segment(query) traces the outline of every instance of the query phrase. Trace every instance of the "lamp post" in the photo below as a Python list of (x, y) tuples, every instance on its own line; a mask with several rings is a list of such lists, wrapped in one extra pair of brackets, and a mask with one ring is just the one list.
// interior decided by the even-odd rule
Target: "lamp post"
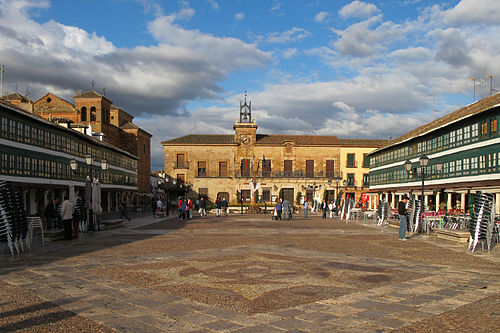
[[(426, 155), (422, 155), (419, 159), (421, 178), (421, 201), (420, 199), (422, 227), (429, 233), (427, 226), (424, 226), (423, 213), (425, 208), (424, 203), (424, 195), (425, 179), (426, 175), (431, 176), (434, 174), (429, 172), (427, 175), (426, 169), (429, 164), (430, 159)], [(410, 174), (413, 168), (413, 164), (410, 160), (406, 160), (404, 164), (405, 169), (408, 174)], [(435, 173), (441, 173), (443, 165), (443, 162), (439, 161), (434, 161), (435, 169)], [(415, 174), (414, 177), (419, 175)]]
[[(90, 166), (89, 169), (89, 176), (91, 180), (92, 183), (93, 180), (93, 171), (92, 166), (94, 162), (94, 159), (92, 155), (89, 154), (85, 156), (85, 158), (86, 164)], [(74, 158), (70, 160), (69, 164), (72, 171), (76, 171), (78, 168), (78, 164), (77, 160)], [(103, 159), (100, 163), (101, 169), (104, 170), (108, 170), (109, 168), (109, 164), (107, 160)], [(89, 223), (89, 229), (93, 230), (94, 226), (93, 223)], [(92, 218), (91, 220), (90, 218), (90, 222), (93, 222)]]

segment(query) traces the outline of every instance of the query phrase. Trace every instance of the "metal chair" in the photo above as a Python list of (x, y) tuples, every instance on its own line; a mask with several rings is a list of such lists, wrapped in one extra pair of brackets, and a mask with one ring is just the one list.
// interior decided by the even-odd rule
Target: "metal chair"
[(42, 246), (44, 246), (44, 234), (42, 221), (40, 217), (27, 217), (28, 225), (28, 233), (26, 239), (26, 243), (29, 249), (31, 249), (31, 247), (33, 236), (34, 229), (38, 227), (38, 229), (39, 227), (41, 232)]

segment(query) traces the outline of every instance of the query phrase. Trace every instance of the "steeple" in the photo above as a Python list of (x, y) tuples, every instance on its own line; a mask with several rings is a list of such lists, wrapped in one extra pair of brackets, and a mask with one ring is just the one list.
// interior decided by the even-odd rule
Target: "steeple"
[(247, 103), (247, 93), (245, 89), (245, 97), (243, 105), (241, 101), (240, 102), (240, 123), (252, 123), (251, 112), (251, 101)]

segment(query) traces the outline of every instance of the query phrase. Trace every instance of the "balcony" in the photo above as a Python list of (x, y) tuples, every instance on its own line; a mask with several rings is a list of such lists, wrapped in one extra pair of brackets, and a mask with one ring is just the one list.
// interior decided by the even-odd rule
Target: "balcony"
[[(284, 172), (286, 171), (275, 171), (259, 170), (255, 177), (262, 178), (291, 178), (295, 179), (299, 178), (310, 179), (315, 179), (320, 178), (327, 179), (342, 178), (342, 172), (334, 172), (316, 171), (313, 173), (302, 171)], [(234, 175), (230, 172), (224, 172), (220, 173), (217, 171), (206, 171), (196, 175), (196, 178), (230, 178)], [(234, 177), (239, 178), (250, 178), (254, 175), (249, 171), (244, 171), (238, 170), (234, 176)]]
[(356, 161), (352, 163), (346, 163), (346, 168), (357, 168), (358, 166), (358, 162)]

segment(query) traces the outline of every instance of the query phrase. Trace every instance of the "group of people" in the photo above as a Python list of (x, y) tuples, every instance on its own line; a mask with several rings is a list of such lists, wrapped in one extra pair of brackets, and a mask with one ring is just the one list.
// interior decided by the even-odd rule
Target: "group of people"
[(224, 213), (224, 216), (227, 216), (228, 212), (228, 206), (229, 206), (228, 202), (224, 196), (221, 201), (221, 199), (219, 198), (217, 198), (215, 203), (216, 207), (216, 216), (219, 217), (221, 216), (221, 213)]
[(273, 215), (273, 219), (276, 220), (281, 220), (282, 218), (282, 213), (283, 215), (283, 219), (288, 220), (292, 219), (292, 215), (293, 211), (290, 205), (290, 202), (286, 199), (285, 198), (282, 202), (278, 197), (276, 200), (276, 204), (274, 208)]
[(79, 225), (79, 221), (74, 215), (75, 211), (73, 203), (70, 200), (66, 199), (61, 203), (60, 202), (59, 197), (55, 196), (52, 201), (47, 204), (44, 215), (45, 215), (46, 227), (48, 231), (52, 229), (53, 225), (56, 228), (64, 228), (64, 239), (69, 240), (78, 236)]
[(336, 214), (337, 208), (335, 201), (331, 200), (328, 204), (325, 198), (321, 204), (322, 214), (322, 218), (325, 219), (327, 218), (327, 211), (329, 211), (329, 218), (332, 219), (333, 219), (334, 215), (335, 212)]

